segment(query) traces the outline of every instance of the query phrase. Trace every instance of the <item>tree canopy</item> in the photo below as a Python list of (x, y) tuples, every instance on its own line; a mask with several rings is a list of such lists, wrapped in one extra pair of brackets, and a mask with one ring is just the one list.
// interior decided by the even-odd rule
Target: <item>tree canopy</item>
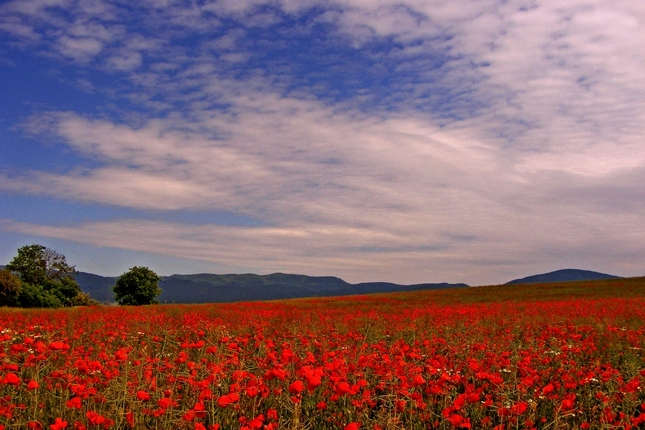
[(120, 305), (141, 305), (154, 304), (158, 303), (156, 298), (162, 291), (158, 284), (161, 279), (155, 272), (146, 267), (135, 266), (120, 276), (117, 280), (113, 288), (116, 302)]
[(36, 285), (44, 282), (47, 280), (59, 280), (70, 276), (76, 273), (75, 267), (67, 264), (65, 256), (47, 247), (37, 244), (20, 247), (17, 252), (17, 256), (6, 266), (6, 269), (18, 274), (21, 280), (24, 282)]
[(17, 251), (17, 256), (6, 266), (6, 270), (18, 277), (19, 281), (18, 295), (13, 304), (7, 303), (7, 305), (17, 305), (23, 307), (56, 307), (80, 305), (95, 304), (88, 295), (83, 293), (73, 276), (76, 272), (75, 267), (68, 264), (65, 256), (47, 247), (37, 244), (20, 247)]

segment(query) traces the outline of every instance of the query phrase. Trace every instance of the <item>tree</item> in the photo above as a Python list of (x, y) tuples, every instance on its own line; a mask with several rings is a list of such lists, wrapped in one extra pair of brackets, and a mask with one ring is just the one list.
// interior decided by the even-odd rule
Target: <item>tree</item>
[(48, 280), (58, 280), (70, 277), (76, 273), (75, 267), (67, 264), (65, 256), (51, 249), (38, 244), (20, 247), (17, 252), (18, 255), (6, 266), (6, 269), (18, 274), (22, 282), (37, 285), (42, 285)]
[(116, 302), (120, 305), (140, 305), (155, 304), (159, 302), (155, 299), (162, 291), (158, 285), (161, 278), (153, 271), (146, 267), (135, 266), (120, 276), (117, 280), (113, 288)]
[[(19, 277), (21, 285), (17, 303), (21, 307), (50, 307), (73, 306), (79, 303), (79, 296), (82, 292), (78, 284), (73, 277), (76, 272), (75, 267), (68, 265), (65, 256), (51, 249), (37, 244), (20, 247), (17, 254), (5, 268)], [(80, 300), (81, 304), (87, 300)]]
[(18, 298), (20, 293), (21, 287), (20, 279), (7, 270), (0, 270), (0, 306), (14, 306), (18, 304)]

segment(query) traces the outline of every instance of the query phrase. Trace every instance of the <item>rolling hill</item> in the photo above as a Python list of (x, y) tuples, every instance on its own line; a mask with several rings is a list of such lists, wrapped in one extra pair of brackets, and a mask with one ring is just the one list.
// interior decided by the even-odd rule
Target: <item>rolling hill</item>
[[(162, 292), (158, 299), (162, 303), (199, 303), (249, 301), (281, 299), (380, 293), (468, 287), (466, 284), (428, 283), (408, 285), (380, 282), (350, 284), (337, 277), (317, 277), (279, 273), (269, 275), (241, 274), (218, 275), (214, 274), (173, 275), (162, 278), (160, 285)], [(92, 298), (104, 302), (113, 302), (112, 286), (116, 283), (116, 277), (105, 277), (80, 271), (75, 277), (82, 290), (90, 294)]]
[(565, 282), (591, 280), (616, 279), (621, 278), (618, 276), (592, 271), (575, 269), (562, 269), (556, 271), (534, 275), (523, 278), (513, 280), (506, 283), (506, 285), (513, 284), (549, 283), (554, 282)]

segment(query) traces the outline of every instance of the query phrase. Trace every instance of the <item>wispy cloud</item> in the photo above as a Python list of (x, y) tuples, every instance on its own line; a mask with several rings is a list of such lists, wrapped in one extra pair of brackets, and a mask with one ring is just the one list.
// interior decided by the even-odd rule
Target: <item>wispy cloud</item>
[(561, 262), (630, 274), (642, 271), (643, 237), (635, 233), (643, 223), (644, 194), (638, 186), (645, 178), (645, 80), (645, 59), (637, 42), (645, 39), (645, 8), (638, 2), (570, 1), (391, 2), (326, 2), (153, 2), (130, 6), (109, 2), (10, 2), (0, 7), (0, 27), (16, 46), (34, 51), (49, 61), (72, 61), (82, 70), (99, 70), (117, 78), (118, 88), (107, 88), (83, 75), (79, 80), (130, 104), (111, 113), (36, 110), (22, 125), (23, 131), (59, 142), (85, 161), (60, 172), (35, 169), (0, 173), (1, 190), (156, 211), (219, 210), (262, 221), (262, 226), (187, 225), (150, 220), (124, 220), (66, 225), (40, 225), (4, 220), (3, 229), (105, 246), (164, 253), (239, 267), (243, 261), (249, 268), (343, 275), (350, 280), (379, 279), (413, 282), (444, 279), (474, 282), (499, 281), (544, 267), (559, 268)]

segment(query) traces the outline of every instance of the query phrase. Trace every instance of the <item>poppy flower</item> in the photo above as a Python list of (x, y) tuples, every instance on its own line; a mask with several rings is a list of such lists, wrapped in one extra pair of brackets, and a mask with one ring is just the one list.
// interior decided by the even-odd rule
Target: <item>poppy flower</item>
[(76, 396), (77, 397), (74, 397), (68, 401), (66, 403), (67, 408), (72, 409), (80, 409), (82, 405), (82, 402), (80, 397)]
[(289, 385), (289, 392), (292, 394), (299, 394), (304, 390), (304, 386), (302, 381), (298, 380), (296, 380), (296, 381)]
[(55, 418), (55, 422), (49, 426), (51, 430), (61, 430), (67, 428), (67, 421), (64, 421), (60, 418)]
[(108, 419), (94, 411), (89, 411), (85, 414), (88, 419), (90, 424), (93, 425), (100, 425), (106, 423), (107, 420)]
[(147, 392), (142, 390), (138, 390), (136, 394), (137, 399), (143, 401), (147, 401), (151, 399), (151, 395)]
[(12, 385), (16, 386), (20, 384), (21, 380), (15, 373), (11, 372), (10, 372), (5, 375), (4, 379), (4, 383), (10, 385)]
[(223, 407), (229, 406), (231, 404), (235, 403), (240, 400), (239, 399), (239, 395), (236, 393), (231, 393), (220, 397), (217, 401), (218, 406)]
[(64, 349), (65, 345), (64, 342), (60, 341), (54, 341), (49, 344), (49, 349), (52, 350), (60, 350)]
[(166, 409), (172, 406), (173, 404), (173, 402), (171, 398), (165, 397), (163, 398), (161, 398), (158, 402), (158, 406), (163, 409)]

